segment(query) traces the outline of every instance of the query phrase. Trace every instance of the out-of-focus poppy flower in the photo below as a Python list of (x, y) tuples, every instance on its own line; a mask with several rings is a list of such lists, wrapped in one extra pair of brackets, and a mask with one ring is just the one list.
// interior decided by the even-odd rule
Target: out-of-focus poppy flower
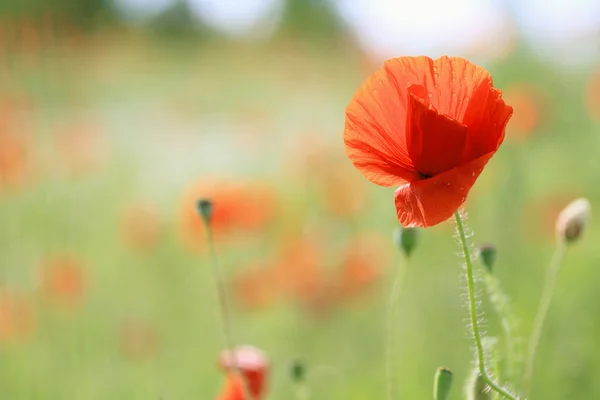
[(137, 204), (127, 209), (122, 218), (122, 233), (124, 242), (132, 248), (142, 250), (146, 250), (156, 246), (160, 238), (161, 228), (157, 216), (151, 208), (145, 205)]
[(539, 96), (534, 88), (524, 85), (513, 85), (505, 90), (503, 93), (504, 100), (513, 107), (514, 112), (510, 124), (507, 129), (507, 138), (516, 140), (525, 138), (535, 131), (539, 124), (540, 106)]
[(590, 80), (587, 86), (585, 102), (587, 108), (591, 118), (596, 121), (600, 123), (600, 70), (591, 76)]
[(102, 166), (107, 156), (107, 147), (97, 125), (87, 122), (77, 123), (62, 128), (56, 135), (56, 145), (61, 165), (67, 174), (74, 176), (78, 176), (87, 174), (96, 170)]
[(233, 288), (236, 299), (242, 306), (253, 309), (265, 307), (273, 303), (280, 294), (280, 289), (275, 279), (275, 268), (270, 265), (253, 265), (244, 269), (233, 278)]
[(347, 108), (344, 135), (347, 155), (359, 171), (372, 182), (382, 186), (399, 186), (394, 195), (398, 219), (404, 227), (426, 227), (438, 224), (449, 218), (464, 202), (470, 189), (487, 163), (502, 143), (506, 125), (512, 113), (512, 108), (506, 105), (502, 99), (500, 90), (494, 88), (491, 76), (486, 70), (461, 58), (445, 56), (435, 60), (425, 57), (402, 57), (386, 61), (382, 69), (373, 74), (356, 93)]
[(287, 242), (283, 245), (283, 249), (276, 263), (276, 276), (275, 281), (284, 296), (297, 300), (301, 302), (309, 301), (319, 294), (324, 285), (325, 280), (320, 250), (314, 241), (307, 239), (302, 239)]
[[(232, 351), (228, 350), (222, 352), (219, 361), (219, 365), (227, 372), (227, 376), (224, 388), (219, 396), (217, 396), (217, 400), (261, 400), (266, 392), (266, 382), (269, 370), (269, 362), (265, 354), (260, 349), (250, 346), (241, 346), (236, 348)], [(245, 379), (247, 388), (254, 399), (247, 399), (244, 397), (243, 384), (241, 378)], [(235, 373), (234, 367), (238, 367), (241, 377)]]
[(0, 188), (4, 186), (11, 187), (16, 185), (22, 182), (26, 172), (28, 156), (28, 153), (25, 141), (17, 135), (13, 134), (0, 132)]
[[(563, 194), (557, 194), (535, 199), (524, 207), (521, 220), (521, 229), (528, 237), (543, 238), (550, 238), (555, 236), (555, 227), (557, 217), (566, 205), (572, 201), (572, 196), (568, 196)], [(575, 189), (564, 193), (568, 193), (579, 192)]]
[(30, 303), (25, 296), (6, 289), (0, 289), (0, 342), (9, 342), (27, 336), (33, 330), (35, 323), (34, 311)]
[(131, 319), (123, 322), (120, 328), (119, 337), (119, 342), (121, 354), (128, 359), (134, 361), (140, 361), (149, 358), (155, 354), (158, 340), (157, 333), (153, 327), (145, 321), (138, 319)]
[(389, 241), (377, 235), (370, 234), (357, 237), (350, 241), (343, 255), (342, 262), (334, 283), (335, 287), (335, 291), (340, 300), (347, 300), (359, 296), (374, 285), (382, 277), (383, 272), (389, 261), (389, 252), (386, 248), (391, 248)]
[(44, 293), (48, 299), (60, 304), (69, 305), (76, 305), (82, 302), (84, 297), (85, 292), (84, 277), (82, 263), (78, 258), (70, 255), (62, 255), (47, 260), (42, 266), (42, 282)]
[(211, 223), (213, 231), (216, 235), (226, 236), (237, 231), (255, 231), (264, 227), (274, 217), (275, 196), (270, 188), (260, 184), (245, 184), (230, 182), (196, 182), (188, 188), (184, 196), (181, 214), (181, 224), (183, 236), (192, 247), (196, 248), (204, 245), (205, 229), (204, 224), (197, 212), (196, 203), (199, 198), (207, 198), (212, 200), (214, 206)]

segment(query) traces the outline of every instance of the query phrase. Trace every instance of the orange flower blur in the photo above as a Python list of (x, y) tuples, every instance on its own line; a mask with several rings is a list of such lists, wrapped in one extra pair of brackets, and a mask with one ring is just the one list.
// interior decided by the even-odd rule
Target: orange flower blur
[(161, 228), (158, 218), (153, 210), (149, 207), (142, 204), (135, 204), (126, 210), (122, 217), (122, 233), (124, 242), (133, 249), (146, 250), (155, 247), (160, 240)]
[(370, 181), (381, 186), (399, 186), (394, 195), (398, 220), (405, 227), (426, 227), (436, 225), (448, 219), (465, 201), (469, 191), (487, 163), (497, 150), (504, 139), (506, 125), (513, 110), (502, 101), (501, 91), (493, 87), (492, 78), (486, 70), (461, 58), (445, 56), (434, 60), (428, 57), (401, 57), (386, 61), (383, 67), (372, 75), (355, 94), (347, 108), (344, 135), (346, 153), (357, 169)]
[(182, 233), (193, 249), (204, 244), (204, 227), (202, 219), (197, 215), (196, 203), (199, 198), (208, 198), (212, 200), (214, 205), (212, 220), (212, 229), (216, 235), (226, 235), (239, 230), (251, 231), (259, 229), (266, 225), (273, 217), (274, 196), (270, 189), (259, 184), (245, 184), (230, 182), (215, 183), (207, 182), (196, 182), (188, 188), (184, 197), (181, 218)]
[(538, 95), (534, 89), (526, 85), (515, 85), (508, 88), (504, 91), (503, 96), (513, 107), (514, 113), (511, 120), (511, 124), (507, 131), (508, 138), (519, 139), (523, 139), (529, 136), (538, 127), (539, 123), (540, 108)]
[[(269, 362), (265, 354), (260, 349), (250, 346), (240, 346), (231, 351), (227, 350), (222, 352), (219, 362), (220, 367), (224, 369), (227, 373), (226, 381), (223, 390), (216, 400), (262, 400), (266, 390), (266, 381), (268, 373)], [(242, 378), (245, 379), (247, 387), (253, 399), (245, 399)], [(233, 370), (235, 364), (238, 367), (241, 374), (241, 378)]]
[(600, 71), (593, 74), (588, 84), (585, 102), (589, 113), (592, 119), (593, 119), (597, 122), (600, 122)]
[(57, 303), (68, 305), (74, 305), (78, 304), (83, 300), (84, 294), (84, 286), (83, 269), (80, 260), (71, 256), (62, 256), (53, 258), (46, 262), (42, 269), (42, 282), (45, 295), (51, 300)]
[(34, 314), (33, 309), (30, 303), (25, 297), (14, 292), (4, 289), (0, 289), (0, 342), (6, 342), (13, 341), (29, 334), (32, 330), (35, 324)]

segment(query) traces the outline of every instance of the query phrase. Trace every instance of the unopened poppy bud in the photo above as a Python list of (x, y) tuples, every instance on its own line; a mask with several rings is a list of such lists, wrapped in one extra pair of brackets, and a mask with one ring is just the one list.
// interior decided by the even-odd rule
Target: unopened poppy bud
[(497, 250), (495, 246), (491, 244), (486, 244), (488, 245), (483, 245), (478, 247), (477, 251), (477, 255), (483, 265), (487, 268), (489, 272), (492, 272), (493, 264), (494, 266), (497, 256)]
[(297, 382), (300, 382), (304, 381), (306, 369), (304, 363), (300, 360), (294, 360), (292, 363), (290, 371), (292, 379)]
[(398, 248), (398, 249), (402, 250), (407, 258), (411, 255), (413, 251), (416, 246), (420, 232), (418, 228), (407, 228), (399, 227), (395, 229), (393, 237), (394, 239), (394, 243)]
[(492, 398), (490, 388), (479, 373), (476, 370), (467, 386), (467, 400), (489, 400)]
[(210, 224), (212, 216), (213, 210), (213, 203), (211, 200), (207, 199), (199, 199), (196, 204), (197, 211), (200, 216), (201, 216), (206, 225)]
[(562, 210), (557, 219), (556, 224), (556, 230), (557, 240), (563, 241), (567, 244), (574, 242), (582, 235), (586, 227), (590, 217), (591, 207), (589, 201), (584, 198), (580, 198), (573, 201)]
[(448, 369), (443, 367), (439, 367), (436, 371), (434, 378), (434, 383), (433, 396), (434, 400), (448, 400), (453, 378), (452, 372)]

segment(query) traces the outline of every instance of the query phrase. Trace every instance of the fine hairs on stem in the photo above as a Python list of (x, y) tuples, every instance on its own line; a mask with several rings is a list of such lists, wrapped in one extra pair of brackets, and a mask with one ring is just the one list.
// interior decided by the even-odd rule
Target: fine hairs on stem
[(229, 308), (224, 280), (221, 274), (215, 247), (211, 224), (212, 208), (212, 202), (208, 200), (202, 199), (197, 202), (198, 212), (203, 219), (207, 234), (207, 242), (209, 248), (212, 272), (215, 282), (215, 286), (217, 293), (223, 331), (224, 348), (230, 351), (232, 360), (232, 368), (241, 383), (244, 399), (255, 400), (250, 391), (248, 385), (244, 376), (241, 372), (235, 350), (231, 322), (229, 316)]
[(397, 313), (397, 305), (399, 296), (402, 288), (405, 275), (408, 268), (408, 263), (409, 257), (404, 257), (405, 261), (398, 266), (390, 293), (388, 308), (386, 357), (388, 396), (388, 400), (393, 400), (398, 398), (397, 394), (398, 384), (396, 376), (395, 353), (396, 353), (395, 340), (395, 324)]
[(529, 340), (523, 378), (523, 387), (525, 395), (530, 395), (536, 352), (540, 341), (543, 327), (550, 305), (552, 296), (558, 275), (559, 270), (566, 253), (567, 247), (564, 242), (559, 242), (552, 257), (546, 277), (542, 295), (534, 321), (531, 335)]
[(476, 352), (477, 368), (482, 379), (491, 389), (507, 399), (515, 400), (519, 400), (519, 397), (511, 393), (506, 389), (496, 383), (488, 373), (485, 364), (485, 357), (482, 338), (482, 335), (479, 329), (478, 312), (476, 308), (475, 283), (473, 273), (473, 266), (470, 252), (461, 215), (456, 210), (455, 218), (457, 230), (465, 261), (465, 269), (467, 282), (468, 296), (468, 305), (470, 325), (472, 335), (475, 342)]

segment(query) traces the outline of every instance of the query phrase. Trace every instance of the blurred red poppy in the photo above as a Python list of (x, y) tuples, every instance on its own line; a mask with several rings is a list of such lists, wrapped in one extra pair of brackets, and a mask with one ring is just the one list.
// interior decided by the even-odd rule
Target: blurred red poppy
[(208, 198), (212, 200), (214, 205), (212, 219), (212, 229), (215, 234), (224, 236), (239, 231), (254, 231), (263, 228), (274, 217), (275, 196), (271, 188), (264, 185), (255, 183), (213, 182), (196, 182), (189, 187), (184, 196), (181, 214), (181, 225), (183, 236), (193, 248), (204, 245), (204, 225), (196, 210), (196, 203), (199, 198)]
[(99, 169), (105, 162), (108, 155), (107, 146), (105, 142), (106, 138), (102, 134), (98, 125), (90, 122), (77, 122), (61, 128), (56, 134), (56, 144), (57, 150), (60, 155), (59, 160), (66, 173), (72, 176), (81, 176)]
[(49, 299), (54, 302), (66, 305), (77, 305), (83, 301), (84, 293), (84, 281), (82, 263), (78, 258), (70, 255), (62, 255), (47, 260), (42, 267), (42, 283), (45, 295)]
[(461, 58), (445, 56), (435, 60), (427, 57), (402, 57), (385, 61), (383, 68), (373, 74), (356, 93), (347, 108), (344, 135), (347, 155), (359, 171), (372, 182), (382, 186), (399, 186), (394, 195), (398, 219), (404, 227), (429, 227), (445, 221), (463, 204), (470, 189), (485, 166), (503, 141), (506, 125), (512, 113), (512, 108), (506, 105), (501, 97), (501, 91), (493, 87), (492, 78), (486, 70)]
[(26, 297), (15, 292), (5, 289), (0, 289), (0, 341), (3, 342), (13, 341), (29, 334), (33, 329), (35, 325), (34, 311), (30, 303)]
[(334, 283), (335, 287), (335, 292), (339, 300), (351, 300), (358, 297), (363, 294), (375, 284), (376, 284), (383, 275), (384, 270), (389, 261), (390, 249), (389, 239), (383, 238), (378, 235), (372, 234), (365, 234), (357, 237), (349, 242), (342, 257), (342, 262), (340, 268), (337, 273)]
[(241, 270), (233, 279), (233, 289), (236, 299), (242, 306), (253, 309), (265, 307), (272, 304), (281, 293), (275, 279), (275, 268), (267, 263), (266, 265), (260, 264), (252, 265)]
[(597, 122), (600, 122), (600, 70), (591, 76), (590, 80), (587, 86), (586, 96), (585, 101), (588, 111), (592, 119), (593, 119)]
[(142, 250), (147, 250), (156, 246), (160, 238), (161, 228), (158, 218), (154, 211), (149, 207), (142, 204), (136, 204), (128, 208), (122, 216), (122, 236), (125, 243), (133, 249)]
[(121, 324), (119, 335), (120, 335), (119, 342), (121, 354), (128, 359), (134, 361), (141, 361), (155, 355), (157, 344), (157, 334), (153, 327), (143, 320), (137, 319), (129, 319)]
[[(261, 400), (266, 392), (266, 383), (269, 366), (269, 362), (265, 354), (260, 349), (250, 346), (240, 346), (231, 351), (227, 350), (222, 352), (219, 360), (219, 364), (227, 373), (227, 378), (223, 390), (216, 400)], [(240, 378), (244, 378), (248, 389), (253, 398), (249, 399), (244, 398), (243, 384)], [(236, 365), (242, 377), (237, 375), (233, 369)]]
[(540, 109), (540, 97), (536, 90), (528, 85), (522, 84), (518, 85), (512, 85), (503, 92), (503, 96), (507, 103), (510, 103), (514, 110), (511, 122), (507, 129), (507, 138), (516, 140), (525, 138), (532, 134), (539, 125)]

